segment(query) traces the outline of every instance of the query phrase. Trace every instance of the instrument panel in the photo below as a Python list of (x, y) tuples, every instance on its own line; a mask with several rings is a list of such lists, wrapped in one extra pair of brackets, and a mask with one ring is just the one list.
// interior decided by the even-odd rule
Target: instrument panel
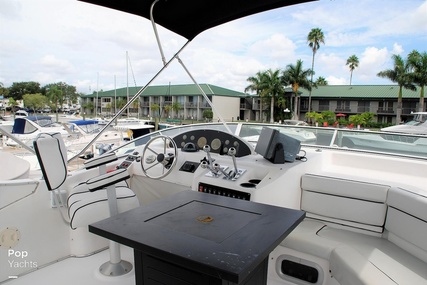
[(193, 152), (200, 150), (202, 150), (205, 145), (209, 145), (211, 153), (217, 153), (221, 155), (227, 154), (229, 149), (233, 146), (236, 150), (236, 157), (240, 157), (252, 154), (252, 150), (248, 143), (233, 135), (219, 130), (213, 130), (205, 129), (203, 130), (194, 130), (180, 134), (179, 134), (173, 138), (178, 148), (180, 148), (184, 151)]

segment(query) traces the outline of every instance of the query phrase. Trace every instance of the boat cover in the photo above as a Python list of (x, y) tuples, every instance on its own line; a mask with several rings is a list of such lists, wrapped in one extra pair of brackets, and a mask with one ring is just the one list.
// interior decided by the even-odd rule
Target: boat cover
[[(208, 29), (233, 20), (261, 12), (281, 7), (313, 1), (314, 0), (160, 0), (156, 4), (153, 11), (153, 17), (155, 22), (163, 27), (191, 40), (200, 33)], [(78, 0), (134, 14), (150, 19), (150, 11), (152, 3), (157, 0)]]

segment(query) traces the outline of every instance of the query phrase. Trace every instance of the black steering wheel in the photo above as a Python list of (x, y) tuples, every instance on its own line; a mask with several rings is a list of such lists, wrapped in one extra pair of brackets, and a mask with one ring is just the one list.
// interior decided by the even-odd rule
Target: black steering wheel
[(141, 166), (144, 174), (148, 177), (154, 179), (160, 179), (168, 175), (172, 170), (176, 164), (177, 160), (177, 153), (178, 153), (176, 144), (173, 139), (167, 136), (161, 135), (151, 138), (144, 147), (143, 152), (141, 156)]

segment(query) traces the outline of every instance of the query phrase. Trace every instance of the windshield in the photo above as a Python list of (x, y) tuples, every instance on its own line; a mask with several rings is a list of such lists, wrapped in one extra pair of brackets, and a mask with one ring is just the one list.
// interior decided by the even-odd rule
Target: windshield
[[(345, 151), (356, 151), (391, 155), (406, 156), (421, 158), (427, 158), (427, 137), (418, 135), (398, 134), (392, 134), (383, 132), (347, 129), (298, 126), (294, 126), (275, 124), (237, 123), (230, 123), (228, 126), (234, 134), (245, 140), (255, 148), (259, 138), (262, 128), (267, 126), (278, 130), (283, 134), (290, 136), (300, 141), (303, 149), (306, 147), (327, 148), (332, 148)], [(135, 150), (137, 146), (143, 145), (149, 141), (152, 137), (162, 134), (173, 138), (181, 133), (194, 129), (202, 129), (206, 128), (227, 131), (223, 124), (198, 124), (175, 127), (151, 133), (128, 143), (114, 150), (119, 155), (127, 154)]]

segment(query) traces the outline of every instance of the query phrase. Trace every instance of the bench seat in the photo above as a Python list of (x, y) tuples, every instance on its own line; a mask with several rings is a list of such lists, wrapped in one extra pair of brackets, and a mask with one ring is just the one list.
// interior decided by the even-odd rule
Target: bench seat
[(427, 285), (427, 197), (423, 194), (399, 188), (350, 180), (307, 174), (302, 177), (301, 185), (302, 189), (301, 209), (307, 211), (306, 219), (280, 244), (285, 247), (306, 254), (329, 261), (329, 272), (332, 277), (341, 284), (362, 285), (390, 284), (397, 285)]

